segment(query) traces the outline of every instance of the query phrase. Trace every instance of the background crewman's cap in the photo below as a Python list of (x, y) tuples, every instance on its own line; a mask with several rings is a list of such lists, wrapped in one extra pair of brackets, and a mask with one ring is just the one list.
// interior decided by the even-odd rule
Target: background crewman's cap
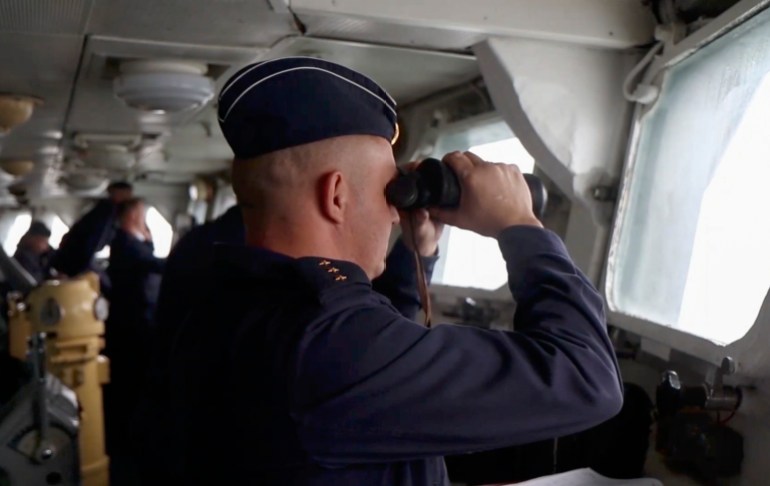
[(315, 58), (289, 57), (262, 62), (244, 67), (227, 81), (219, 96), (218, 112), (219, 124), (237, 159), (246, 159), (278, 150), (343, 135), (369, 135), (380, 136), (393, 143), (397, 135), (396, 118), (396, 103), (379, 85), (369, 78), (344, 66)]
[(51, 233), (50, 229), (42, 222), (37, 220), (32, 222), (28, 231), (27, 230), (27, 234), (31, 236), (37, 236), (50, 237)]

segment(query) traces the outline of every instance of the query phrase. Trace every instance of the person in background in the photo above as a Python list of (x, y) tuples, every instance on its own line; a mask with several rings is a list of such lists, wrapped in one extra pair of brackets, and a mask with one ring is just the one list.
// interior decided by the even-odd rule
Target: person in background
[(152, 238), (145, 221), (146, 207), (142, 199), (132, 198), (119, 205), (117, 212), (117, 229), (111, 243), (111, 249), (107, 273), (112, 283), (109, 316), (106, 323), (105, 336), (106, 340), (105, 353), (110, 359), (110, 383), (105, 386), (105, 413), (107, 448), (116, 468), (124, 467), (131, 469), (126, 457), (130, 457), (128, 440), (132, 416), (140, 399), (150, 350), (150, 329), (166, 259), (155, 257)]
[(63, 238), (61, 244), (51, 260), (51, 267), (61, 274), (72, 277), (89, 270), (99, 273), (103, 291), (109, 298), (109, 282), (105, 275), (93, 264), (95, 254), (110, 244), (115, 232), (116, 216), (119, 205), (133, 197), (133, 188), (131, 184), (124, 182), (113, 182), (107, 188), (108, 197), (100, 201), (77, 221)]
[(49, 261), (53, 252), (49, 242), (51, 231), (45, 224), (39, 221), (33, 221), (28, 230), (22, 237), (13, 256), (17, 261), (38, 283), (43, 281), (50, 276), (49, 269)]
[(181, 315), (189, 308), (186, 304), (195, 299), (194, 294), (201, 286), (197, 281), (202, 271), (206, 269), (213, 245), (217, 243), (236, 244), (243, 244), (245, 240), (245, 231), (240, 210), (237, 205), (230, 208), (216, 219), (193, 228), (178, 241), (169, 254), (162, 278), (155, 322), (159, 332), (165, 336), (172, 332), (166, 328), (173, 327), (173, 322), (181, 320)]

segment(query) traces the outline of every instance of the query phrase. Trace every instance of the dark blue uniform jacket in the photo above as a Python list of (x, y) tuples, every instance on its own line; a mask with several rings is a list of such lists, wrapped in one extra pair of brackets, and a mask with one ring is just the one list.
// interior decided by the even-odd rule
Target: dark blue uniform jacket
[(206, 286), (202, 280), (204, 273), (211, 264), (213, 244), (218, 242), (233, 245), (243, 245), (245, 241), (245, 230), (239, 206), (233, 206), (215, 220), (194, 228), (182, 237), (169, 254), (162, 277), (155, 318), (157, 329), (155, 341), (159, 345), (161, 354), (167, 353), (167, 345), (179, 324), (193, 308), (189, 303), (197, 301), (206, 290)]
[[(110, 299), (110, 312), (106, 325), (106, 352), (113, 360), (113, 371), (117, 373), (121, 363), (134, 362), (141, 359), (146, 361), (150, 348), (150, 325), (157, 300), (165, 260), (154, 256), (154, 247), (152, 242), (144, 242), (118, 228), (112, 241), (109, 265), (107, 272), (112, 283), (112, 291)], [(128, 368), (125, 372), (138, 375), (136, 379), (141, 379), (142, 370)]]
[[(176, 416), (176, 411), (169, 408), (169, 393), (167, 379), (169, 353), (176, 333), (190, 314), (199, 311), (195, 304), (211, 296), (207, 279), (211, 278), (211, 265), (216, 263), (215, 243), (241, 247), (245, 241), (245, 231), (240, 208), (234, 205), (218, 218), (193, 229), (180, 240), (169, 255), (164, 272), (154, 321), (155, 325), (152, 341), (154, 350), (148, 376), (147, 390), (143, 394), (142, 410), (138, 413), (135, 441), (138, 453), (142, 458), (146, 484), (171, 484), (181, 481), (169, 444), (173, 441), (173, 431), (168, 429), (169, 417)], [(402, 241), (397, 240), (387, 258), (386, 271), (372, 282), (373, 289), (387, 297), (401, 314), (409, 318), (414, 318), (420, 309), (414, 256)], [(423, 268), (429, 282), (437, 257), (422, 257)], [(215, 327), (219, 323), (215, 321), (210, 324)]]
[(617, 365), (605, 328), (602, 299), (569, 258), (562, 243), (554, 233), (534, 227), (511, 227), (500, 235), (500, 245), (508, 267), (510, 288), (517, 302), (514, 332), (493, 331), (442, 324), (429, 330), (402, 315), (387, 298), (374, 291), (363, 271), (353, 263), (317, 258), (291, 258), (258, 248), (222, 248), (210, 272), (209, 294), (183, 324), (170, 356), (169, 392), (175, 413), (169, 424), (177, 441), (168, 451), (179, 451), (186, 482), (192, 484), (361, 485), (448, 485), (442, 456), (502, 447), (573, 433), (606, 420), (619, 411), (623, 399)]
[(52, 250), (41, 254), (37, 254), (29, 249), (21, 246), (18, 246), (16, 251), (13, 256), (16, 261), (39, 283), (41, 283), (49, 277), (49, 259), (54, 252)]
[[(245, 230), (240, 209), (236, 204), (218, 218), (195, 228), (181, 238), (172, 250), (168, 257), (162, 279), (155, 318), (157, 329), (156, 340), (160, 347), (160, 354), (168, 353), (167, 346), (180, 324), (196, 307), (189, 305), (207, 294), (207, 286), (203, 280), (215, 257), (213, 249), (215, 243), (239, 246), (245, 244)], [(372, 282), (374, 290), (388, 297), (396, 308), (406, 317), (414, 318), (420, 308), (414, 265), (413, 255), (399, 239), (388, 257), (386, 271)], [(437, 258), (422, 258), (428, 278)]]
[(84, 272), (90, 269), (92, 260), (95, 254), (111, 241), (115, 233), (116, 205), (109, 200), (101, 200), (74, 224), (63, 240), (52, 259), (51, 266), (65, 275), (74, 276)]

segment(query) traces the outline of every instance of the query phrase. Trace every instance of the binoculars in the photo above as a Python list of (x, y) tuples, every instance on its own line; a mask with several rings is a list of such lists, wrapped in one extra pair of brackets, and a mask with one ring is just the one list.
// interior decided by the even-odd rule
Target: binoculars
[[(434, 158), (427, 158), (413, 171), (400, 171), (399, 175), (386, 186), (386, 197), (389, 203), (401, 210), (410, 210), (418, 208), (433, 207), (453, 208), (459, 206), (461, 193), (459, 181), (453, 169), (442, 161)], [(547, 191), (543, 183), (537, 176), (530, 174), (523, 174), (531, 194), (533, 212), (538, 219), (542, 218), (547, 202)]]

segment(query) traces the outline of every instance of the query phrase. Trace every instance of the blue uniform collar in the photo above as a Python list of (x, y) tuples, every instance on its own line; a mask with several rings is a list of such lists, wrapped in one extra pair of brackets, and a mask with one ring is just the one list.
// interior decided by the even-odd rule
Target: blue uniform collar
[(300, 283), (305, 283), (318, 292), (333, 288), (337, 288), (353, 284), (362, 284), (371, 286), (371, 282), (361, 267), (349, 261), (337, 260), (321, 257), (304, 257), (296, 259), (283, 254), (262, 248), (237, 245), (215, 244), (214, 248), (215, 256), (214, 261), (216, 267), (230, 277), (237, 276), (243, 278), (258, 280), (290, 280), (295, 279)]

